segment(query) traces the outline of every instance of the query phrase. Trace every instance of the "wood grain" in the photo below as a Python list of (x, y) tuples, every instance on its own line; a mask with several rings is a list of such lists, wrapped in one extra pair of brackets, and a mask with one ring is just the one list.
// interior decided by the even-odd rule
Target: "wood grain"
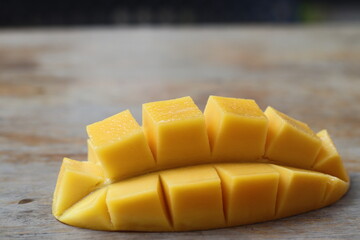
[[(360, 235), (360, 31), (359, 25), (343, 25), (339, 26), (319, 26), (249, 27), (245, 26), (188, 28), (98, 28), (86, 29), (0, 30), (0, 239), (227, 239), (330, 239), (358, 239)], [(334, 139), (350, 173), (352, 184), (350, 191), (344, 198), (332, 206), (297, 216), (270, 222), (216, 230), (179, 233), (109, 233), (74, 228), (56, 221), (51, 214), (51, 199), (61, 161), (64, 156), (82, 160), (86, 159), (86, 125), (128, 108), (141, 120), (141, 103), (190, 95), (203, 108), (209, 94), (256, 99), (262, 108), (271, 105), (307, 123), (316, 131), (326, 127)]]

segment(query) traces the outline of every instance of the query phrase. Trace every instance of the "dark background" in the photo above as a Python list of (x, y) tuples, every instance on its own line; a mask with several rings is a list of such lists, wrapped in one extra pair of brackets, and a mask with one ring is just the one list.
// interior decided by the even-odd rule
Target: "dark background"
[(0, 27), (54, 26), (93, 25), (133, 25), (146, 24), (150, 25), (173, 24), (203, 24), (256, 23), (299, 23), (331, 21), (335, 22), (352, 21), (360, 22), (360, 2), (355, 0), (335, 1), (313, 0), (304, 1), (288, 0), (175, 0), (156, 0), (152, 1), (130, 0), (120, 1), (110, 0), (80, 1), (68, 0), (58, 1), (0, 0)]

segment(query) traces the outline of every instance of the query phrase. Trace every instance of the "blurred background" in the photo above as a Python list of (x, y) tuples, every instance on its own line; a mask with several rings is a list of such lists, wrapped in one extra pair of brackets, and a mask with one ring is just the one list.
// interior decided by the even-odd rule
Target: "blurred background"
[(111, 0), (103, 0), (87, 1), (83, 0), (75, 1), (64, 0), (60, 1), (47, 1), (1, 0), (0, 5), (0, 27), (49, 26), (94, 25), (139, 24), (198, 24), (217, 23), (221, 24), (228, 23), (296, 23), (332, 21), (330, 22), (360, 21), (360, 2), (355, 0), (306, 0), (302, 1), (292, 0), (240, 0), (160, 0), (148, 1), (138, 0), (134, 1), (130, 0), (119, 1)]
[[(144, 1), (140, 0), (49, 1), (41, 0), (0, 0), (0, 239), (70, 239), (143, 239), (144, 235), (132, 233), (128, 235), (117, 232), (106, 234), (94, 231), (83, 231), (58, 223), (51, 214), (52, 195), (63, 156), (78, 160), (87, 160), (87, 135), (85, 126), (129, 108), (137, 121), (142, 124), (142, 103), (188, 96), (203, 110), (210, 95), (255, 99), (263, 110), (269, 105), (307, 124), (316, 132), (326, 127), (334, 140), (351, 176), (352, 188), (345, 198), (333, 207), (279, 221), (247, 226), (237, 229), (223, 229), (212, 231), (190, 232), (185, 235), (172, 235), (168, 238), (207, 239), (238, 239), (292, 239), (296, 238), (319, 239), (359, 239), (360, 201), (360, 0), (165, 0)], [(155, 234), (144, 238), (166, 239), (166, 235)]]

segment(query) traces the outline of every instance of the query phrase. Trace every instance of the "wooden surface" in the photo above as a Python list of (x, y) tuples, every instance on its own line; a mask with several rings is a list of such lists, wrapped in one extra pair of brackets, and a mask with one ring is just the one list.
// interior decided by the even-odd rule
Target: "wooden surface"
[[(318, 239), (360, 239), (360, 26), (343, 25), (339, 26), (237, 27), (171, 28), (150, 29), (144, 28), (120, 29), (20, 30), (0, 30), (0, 239), (211, 239)], [(352, 185), (348, 194), (335, 205), (305, 214), (276, 221), (217, 230), (177, 233), (109, 233), (74, 228), (56, 221), (51, 214), (52, 195), (61, 161), (64, 156), (82, 160), (86, 159), (86, 125), (129, 108), (140, 122), (141, 103), (190, 95), (203, 108), (209, 94), (255, 99), (263, 109), (269, 104), (291, 115), (306, 122), (316, 131), (326, 127), (334, 139), (350, 173)]]

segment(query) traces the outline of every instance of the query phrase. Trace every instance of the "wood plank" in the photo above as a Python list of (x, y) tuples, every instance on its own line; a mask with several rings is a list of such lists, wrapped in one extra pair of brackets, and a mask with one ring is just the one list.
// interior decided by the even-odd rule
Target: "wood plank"
[[(239, 239), (292, 239), (315, 238), (357, 239), (360, 235), (360, 136), (360, 29), (355, 25), (340, 25), (342, 26), (250, 27), (157, 28), (133, 28), (47, 29), (0, 30), (0, 239), (79, 239), (90, 238), (112, 239), (116, 237), (123, 239)], [(326, 127), (334, 139), (351, 177), (352, 187), (344, 198), (332, 206), (297, 216), (269, 222), (225, 229), (179, 233), (108, 233), (75, 228), (57, 222), (51, 214), (52, 195), (61, 161), (64, 156), (80, 160), (86, 160), (86, 125), (128, 108), (141, 123), (141, 104), (145, 102), (190, 95), (203, 108), (209, 94), (255, 99), (263, 109), (271, 105), (307, 123), (316, 131)]]

